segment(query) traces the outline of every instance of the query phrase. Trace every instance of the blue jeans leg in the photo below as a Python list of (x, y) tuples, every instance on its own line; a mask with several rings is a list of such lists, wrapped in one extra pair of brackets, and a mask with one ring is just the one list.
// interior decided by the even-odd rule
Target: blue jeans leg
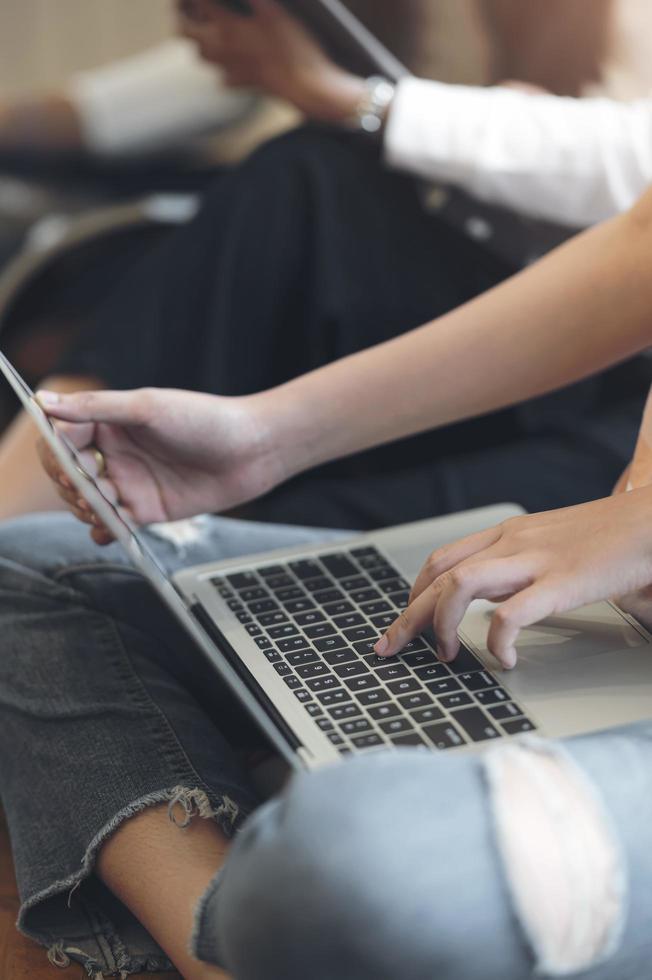
[[(92, 874), (96, 854), (103, 841), (125, 820), (146, 806), (168, 802), (176, 821), (195, 814), (211, 816), (230, 835), (258, 802), (245, 771), (224, 735), (221, 709), (202, 706), (191, 690), (202, 667), (192, 643), (116, 546), (101, 550), (91, 543), (87, 529), (67, 516), (39, 516), (0, 527), (0, 717), (3, 751), (0, 755), (0, 791), (10, 830), (22, 905), (19, 923), (22, 930), (50, 948), (53, 962), (63, 966), (71, 958), (84, 963), (90, 975), (170, 968), (170, 964), (149, 936)], [(322, 539), (325, 532), (266, 527), (205, 517), (178, 530), (150, 535), (150, 544), (168, 568)]]
[[(196, 951), (201, 958), (227, 966), (238, 980), (450, 980), (524, 980), (540, 976), (565, 976), (580, 980), (649, 980), (652, 960), (652, 723), (576, 739), (560, 744), (524, 741), (522, 751), (538, 750), (560, 760), (598, 802), (601, 821), (618, 857), (610, 892), (617, 907), (603, 941), (581, 970), (543, 964), (520, 917), (513, 891), (514, 869), (508, 870), (497, 836), (496, 787), (488, 777), (487, 760), (482, 756), (432, 754), (415, 751), (369, 756), (315, 774), (296, 777), (282, 797), (260, 809), (248, 822), (225, 866), (203, 899), (198, 912)], [(530, 845), (535, 854), (539, 843), (534, 831)], [(581, 921), (585, 909), (575, 909)]]

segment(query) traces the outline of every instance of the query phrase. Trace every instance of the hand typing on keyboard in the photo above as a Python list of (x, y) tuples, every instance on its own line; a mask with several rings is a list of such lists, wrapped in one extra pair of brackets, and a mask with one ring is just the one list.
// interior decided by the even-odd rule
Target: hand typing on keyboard
[(520, 630), (553, 614), (565, 612), (593, 602), (631, 594), (646, 587), (652, 579), (652, 537), (650, 518), (652, 511), (652, 487), (556, 511), (514, 518), (486, 531), (468, 537), (435, 551), (424, 565), (411, 592), (409, 604), (374, 647), (377, 654), (387, 657), (399, 652), (409, 641), (432, 624), (437, 637), (438, 655), (445, 663), (454, 661), (459, 651), (458, 629), (470, 602), (481, 597), (499, 603), (492, 617), (488, 638), (488, 648), (506, 670), (515, 667), (517, 660), (516, 643)]

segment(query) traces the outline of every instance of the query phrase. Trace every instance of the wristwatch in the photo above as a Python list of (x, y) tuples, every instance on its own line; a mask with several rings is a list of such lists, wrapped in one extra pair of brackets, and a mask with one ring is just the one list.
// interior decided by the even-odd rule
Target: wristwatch
[(372, 76), (365, 81), (365, 93), (356, 107), (352, 116), (349, 120), (350, 127), (368, 135), (377, 135), (384, 127), (388, 113), (396, 91), (396, 86), (381, 76)]

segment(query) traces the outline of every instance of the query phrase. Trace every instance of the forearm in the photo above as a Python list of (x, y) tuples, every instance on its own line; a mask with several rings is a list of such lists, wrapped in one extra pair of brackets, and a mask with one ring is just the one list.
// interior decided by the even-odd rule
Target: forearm
[(74, 104), (62, 94), (52, 94), (10, 104), (0, 107), (0, 152), (74, 152), (82, 149), (83, 141), (80, 120)]
[(652, 180), (652, 100), (628, 104), (602, 99), (571, 99), (496, 88), (482, 89), (409, 79), (399, 84), (385, 134), (385, 155), (389, 165), (434, 180), (449, 182), (488, 202), (570, 226), (586, 226), (614, 215), (631, 206)]
[(652, 280), (649, 275), (649, 257), (652, 246), (652, 194), (633, 211), (579, 237), (529, 269), (476, 300), (439, 319), (404, 336), (321, 369), (256, 398), (262, 423), (269, 431), (268, 443), (282, 456), (284, 468), (289, 476), (324, 462), (452, 422), (493, 411), (565, 385), (600, 370), (645, 348), (649, 344)]

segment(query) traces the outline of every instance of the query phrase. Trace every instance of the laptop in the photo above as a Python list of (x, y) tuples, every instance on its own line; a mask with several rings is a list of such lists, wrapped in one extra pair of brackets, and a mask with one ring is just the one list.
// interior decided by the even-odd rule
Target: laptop
[[(609, 602), (601, 602), (523, 630), (517, 644), (519, 663), (515, 671), (502, 671), (486, 649), (490, 603), (474, 602), (460, 628), (461, 648), (457, 661), (448, 665), (438, 662), (431, 632), (412, 641), (398, 657), (382, 660), (373, 653), (374, 643), (407, 603), (409, 589), (442, 526), (437, 519), (355, 536), (345, 540), (190, 567), (170, 577), (128, 516), (106, 498), (70, 443), (55, 428), (13, 366), (0, 353), (0, 369), (71, 481), (126, 551), (134, 566), (142, 573), (283, 758), (295, 769), (312, 769), (360, 753), (418, 747), (425, 751), (478, 751), (498, 741), (533, 731), (549, 737), (570, 736), (648, 719), (652, 714), (652, 636), (637, 622)], [(500, 506), (477, 513), (473, 530), (496, 523), (514, 511)], [(467, 516), (447, 520), (452, 539), (469, 531)]]
[[(391, 81), (396, 82), (410, 74), (409, 70), (391, 53), (341, 0), (281, 0), (288, 12), (305, 23), (335, 60), (352, 72), (362, 75), (381, 75)], [(246, 15), (252, 12), (247, 0), (220, 0), (223, 4), (235, 12)]]

